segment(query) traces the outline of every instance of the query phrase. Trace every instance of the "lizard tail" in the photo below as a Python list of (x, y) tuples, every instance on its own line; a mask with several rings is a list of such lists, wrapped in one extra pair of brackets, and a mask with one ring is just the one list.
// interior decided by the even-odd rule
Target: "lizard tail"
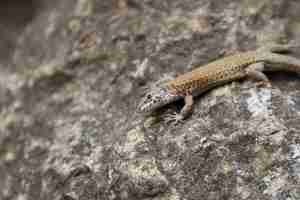
[[(266, 53), (268, 54), (264, 54), (261, 56), (265, 58), (261, 59), (267, 64), (264, 69), (266, 71), (289, 71), (298, 73), (300, 76), (300, 59), (295, 58), (290, 56), (278, 54), (276, 53)], [(268, 65), (269, 64), (271, 65)]]

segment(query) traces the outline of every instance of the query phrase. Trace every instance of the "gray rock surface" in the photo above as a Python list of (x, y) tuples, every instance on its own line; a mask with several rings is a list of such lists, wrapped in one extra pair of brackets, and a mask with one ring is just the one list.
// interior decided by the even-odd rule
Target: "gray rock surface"
[[(200, 65), (237, 51), (253, 49), (271, 40), (300, 42), (300, 2), (296, 0), (241, 0), (138, 0), (93, 0), (43, 1), (33, 0), (25, 2), (13, 0), (0, 2), (0, 50), (0, 199), (87, 200), (130, 200), (138, 199), (157, 200), (196, 200), (200, 199), (215, 200), (295, 200), (300, 199), (300, 80), (296, 74), (281, 73), (269, 74), (273, 88), (257, 88), (254, 82), (247, 80), (232, 83), (213, 90), (197, 98), (192, 116), (176, 127), (164, 123), (163, 116), (180, 108), (183, 102), (175, 103), (161, 110), (158, 114), (151, 116), (138, 115), (135, 111), (136, 104), (147, 86), (166, 74), (182, 73)], [(295, 56), (300, 57), (300, 48), (295, 48)]]

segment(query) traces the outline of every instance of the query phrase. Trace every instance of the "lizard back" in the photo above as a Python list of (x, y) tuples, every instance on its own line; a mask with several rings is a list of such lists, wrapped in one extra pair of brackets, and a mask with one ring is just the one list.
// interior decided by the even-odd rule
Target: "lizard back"
[(201, 66), (191, 71), (179, 76), (174, 79), (170, 81), (166, 82), (166, 86), (173, 91), (178, 94), (194, 93), (198, 93), (224, 83), (224, 82), (228, 82), (234, 80), (242, 78), (246, 75), (245, 67), (253, 63), (258, 62), (257, 57), (257, 51), (250, 51), (248, 52), (242, 53), (226, 57), (222, 59), (215, 61), (203, 66)]

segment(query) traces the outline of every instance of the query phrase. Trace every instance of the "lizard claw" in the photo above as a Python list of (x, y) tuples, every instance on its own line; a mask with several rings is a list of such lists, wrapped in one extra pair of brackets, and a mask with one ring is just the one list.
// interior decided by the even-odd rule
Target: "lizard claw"
[(183, 122), (184, 117), (180, 114), (175, 112), (176, 113), (168, 114), (167, 115), (165, 120), (167, 124), (168, 123), (169, 123), (175, 126), (178, 124)]

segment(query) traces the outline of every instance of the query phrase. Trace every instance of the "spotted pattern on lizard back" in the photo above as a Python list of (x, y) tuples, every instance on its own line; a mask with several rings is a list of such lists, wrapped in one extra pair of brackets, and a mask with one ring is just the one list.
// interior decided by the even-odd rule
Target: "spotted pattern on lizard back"
[(243, 53), (232, 56), (226, 57), (220, 60), (218, 60), (203, 66), (184, 74), (179, 76), (173, 80), (166, 82), (166, 86), (172, 91), (177, 94), (185, 95), (189, 92), (191, 94), (200, 90), (208, 89), (215, 86), (232, 80), (236, 80), (245, 77), (244, 68), (250, 64), (258, 61), (257, 52), (253, 51), (249, 52)]

